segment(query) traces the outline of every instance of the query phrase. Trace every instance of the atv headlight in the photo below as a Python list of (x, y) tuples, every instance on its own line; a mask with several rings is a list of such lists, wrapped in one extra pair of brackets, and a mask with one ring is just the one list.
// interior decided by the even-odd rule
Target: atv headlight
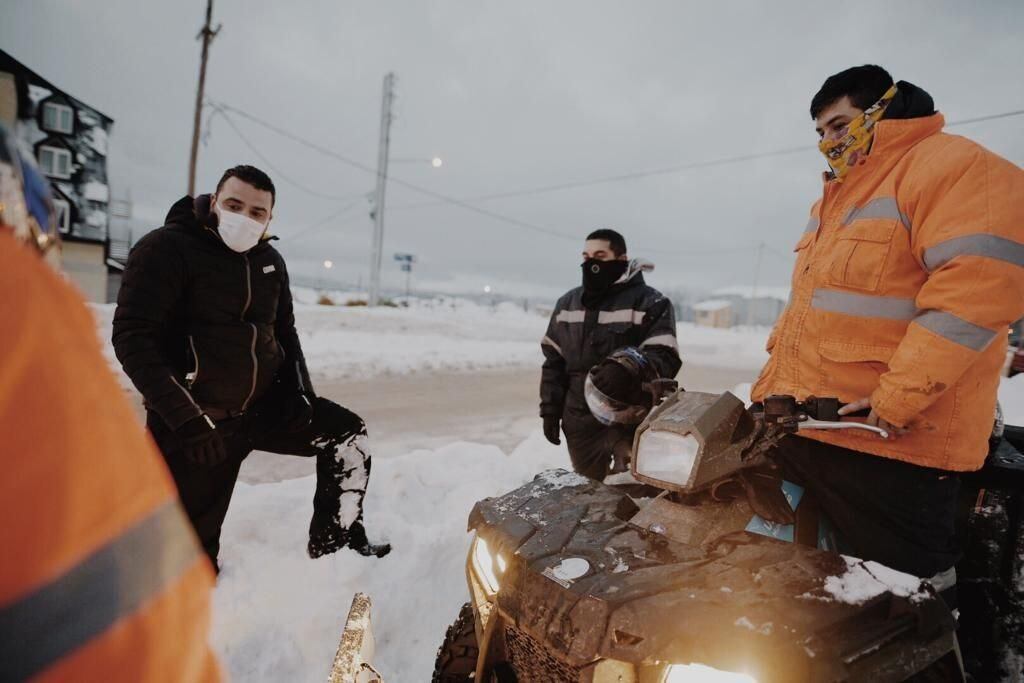
[(664, 430), (648, 429), (641, 434), (636, 450), (636, 473), (652, 479), (682, 486), (687, 485), (701, 449), (701, 443), (691, 434), (682, 435)]
[(499, 589), (499, 577), (503, 575), (507, 566), (506, 560), (499, 554), (492, 553), (486, 541), (478, 535), (474, 542), (472, 550), (473, 565), (476, 574), (490, 594), (496, 594)]
[(679, 664), (670, 666), (665, 679), (665, 683), (757, 683), (756, 679), (746, 674), (722, 671), (700, 664)]

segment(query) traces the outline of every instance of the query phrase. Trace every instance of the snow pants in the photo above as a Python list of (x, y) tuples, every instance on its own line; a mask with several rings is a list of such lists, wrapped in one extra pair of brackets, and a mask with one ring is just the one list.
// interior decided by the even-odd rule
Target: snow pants
[(252, 450), (316, 458), (317, 483), (313, 501), (313, 513), (309, 531), (311, 538), (340, 529), (348, 529), (354, 523), (362, 520), (364, 498), (372, 461), (367, 449), (365, 424), (358, 415), (329, 400), (318, 397), (312, 400), (313, 416), (309, 426), (291, 433), (271, 421), (260, 420), (258, 425), (242, 417), (217, 422), (228, 452), (228, 458), (218, 465), (210, 467), (194, 463), (186, 458), (176, 437), (155, 413), (148, 414), (147, 423), (168, 465), (179, 492), (181, 500), (205, 551), (217, 568), (221, 529), (242, 463)]
[(601, 481), (610, 473), (614, 461), (627, 462), (632, 445), (632, 440), (635, 429), (605, 426), (589, 415), (584, 418), (565, 416), (562, 425), (574, 471), (583, 476)]
[(955, 523), (960, 480), (957, 474), (876, 456), (791, 435), (779, 443), (772, 458), (780, 464), (784, 478), (805, 487), (816, 498), (820, 508), (837, 529), (842, 552), (864, 559), (876, 561), (894, 569), (923, 578), (930, 578), (953, 567), (960, 555)]

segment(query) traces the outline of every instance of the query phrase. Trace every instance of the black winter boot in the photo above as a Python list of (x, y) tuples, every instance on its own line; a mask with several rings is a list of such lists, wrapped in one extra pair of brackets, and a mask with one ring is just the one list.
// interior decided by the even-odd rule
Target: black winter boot
[(364, 556), (383, 557), (390, 553), (391, 549), (390, 543), (374, 544), (368, 541), (363, 523), (356, 521), (350, 529), (326, 528), (311, 532), (307, 548), (308, 555), (313, 559), (333, 553), (343, 548), (348, 547)]
[(357, 520), (348, 531), (348, 540), (347, 544), (351, 549), (364, 556), (374, 556), (380, 558), (385, 556), (391, 552), (391, 545), (387, 543), (374, 544), (369, 542), (365, 529), (362, 523)]

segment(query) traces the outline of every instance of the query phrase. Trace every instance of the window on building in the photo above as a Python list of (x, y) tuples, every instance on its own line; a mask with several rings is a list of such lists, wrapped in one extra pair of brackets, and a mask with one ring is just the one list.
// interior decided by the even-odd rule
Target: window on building
[(73, 110), (69, 106), (52, 102), (48, 102), (43, 104), (43, 128), (49, 131), (70, 134), (73, 132)]
[(40, 168), (46, 175), (61, 178), (70, 178), (71, 174), (71, 152), (63, 148), (43, 145), (39, 149), (39, 164)]
[(59, 198), (54, 198), (53, 203), (55, 211), (57, 227), (60, 233), (65, 234), (70, 233), (70, 221), (71, 209), (70, 204), (67, 200)]

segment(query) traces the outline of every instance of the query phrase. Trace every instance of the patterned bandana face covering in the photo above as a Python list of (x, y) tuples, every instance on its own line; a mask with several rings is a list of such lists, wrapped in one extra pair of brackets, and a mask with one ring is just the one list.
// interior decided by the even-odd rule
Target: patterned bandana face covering
[(881, 98), (848, 124), (845, 132), (840, 138), (820, 140), (819, 150), (824, 154), (836, 181), (841, 183), (847, 173), (867, 156), (873, 139), (875, 126), (882, 117), (888, 105), (898, 92), (895, 83)]

